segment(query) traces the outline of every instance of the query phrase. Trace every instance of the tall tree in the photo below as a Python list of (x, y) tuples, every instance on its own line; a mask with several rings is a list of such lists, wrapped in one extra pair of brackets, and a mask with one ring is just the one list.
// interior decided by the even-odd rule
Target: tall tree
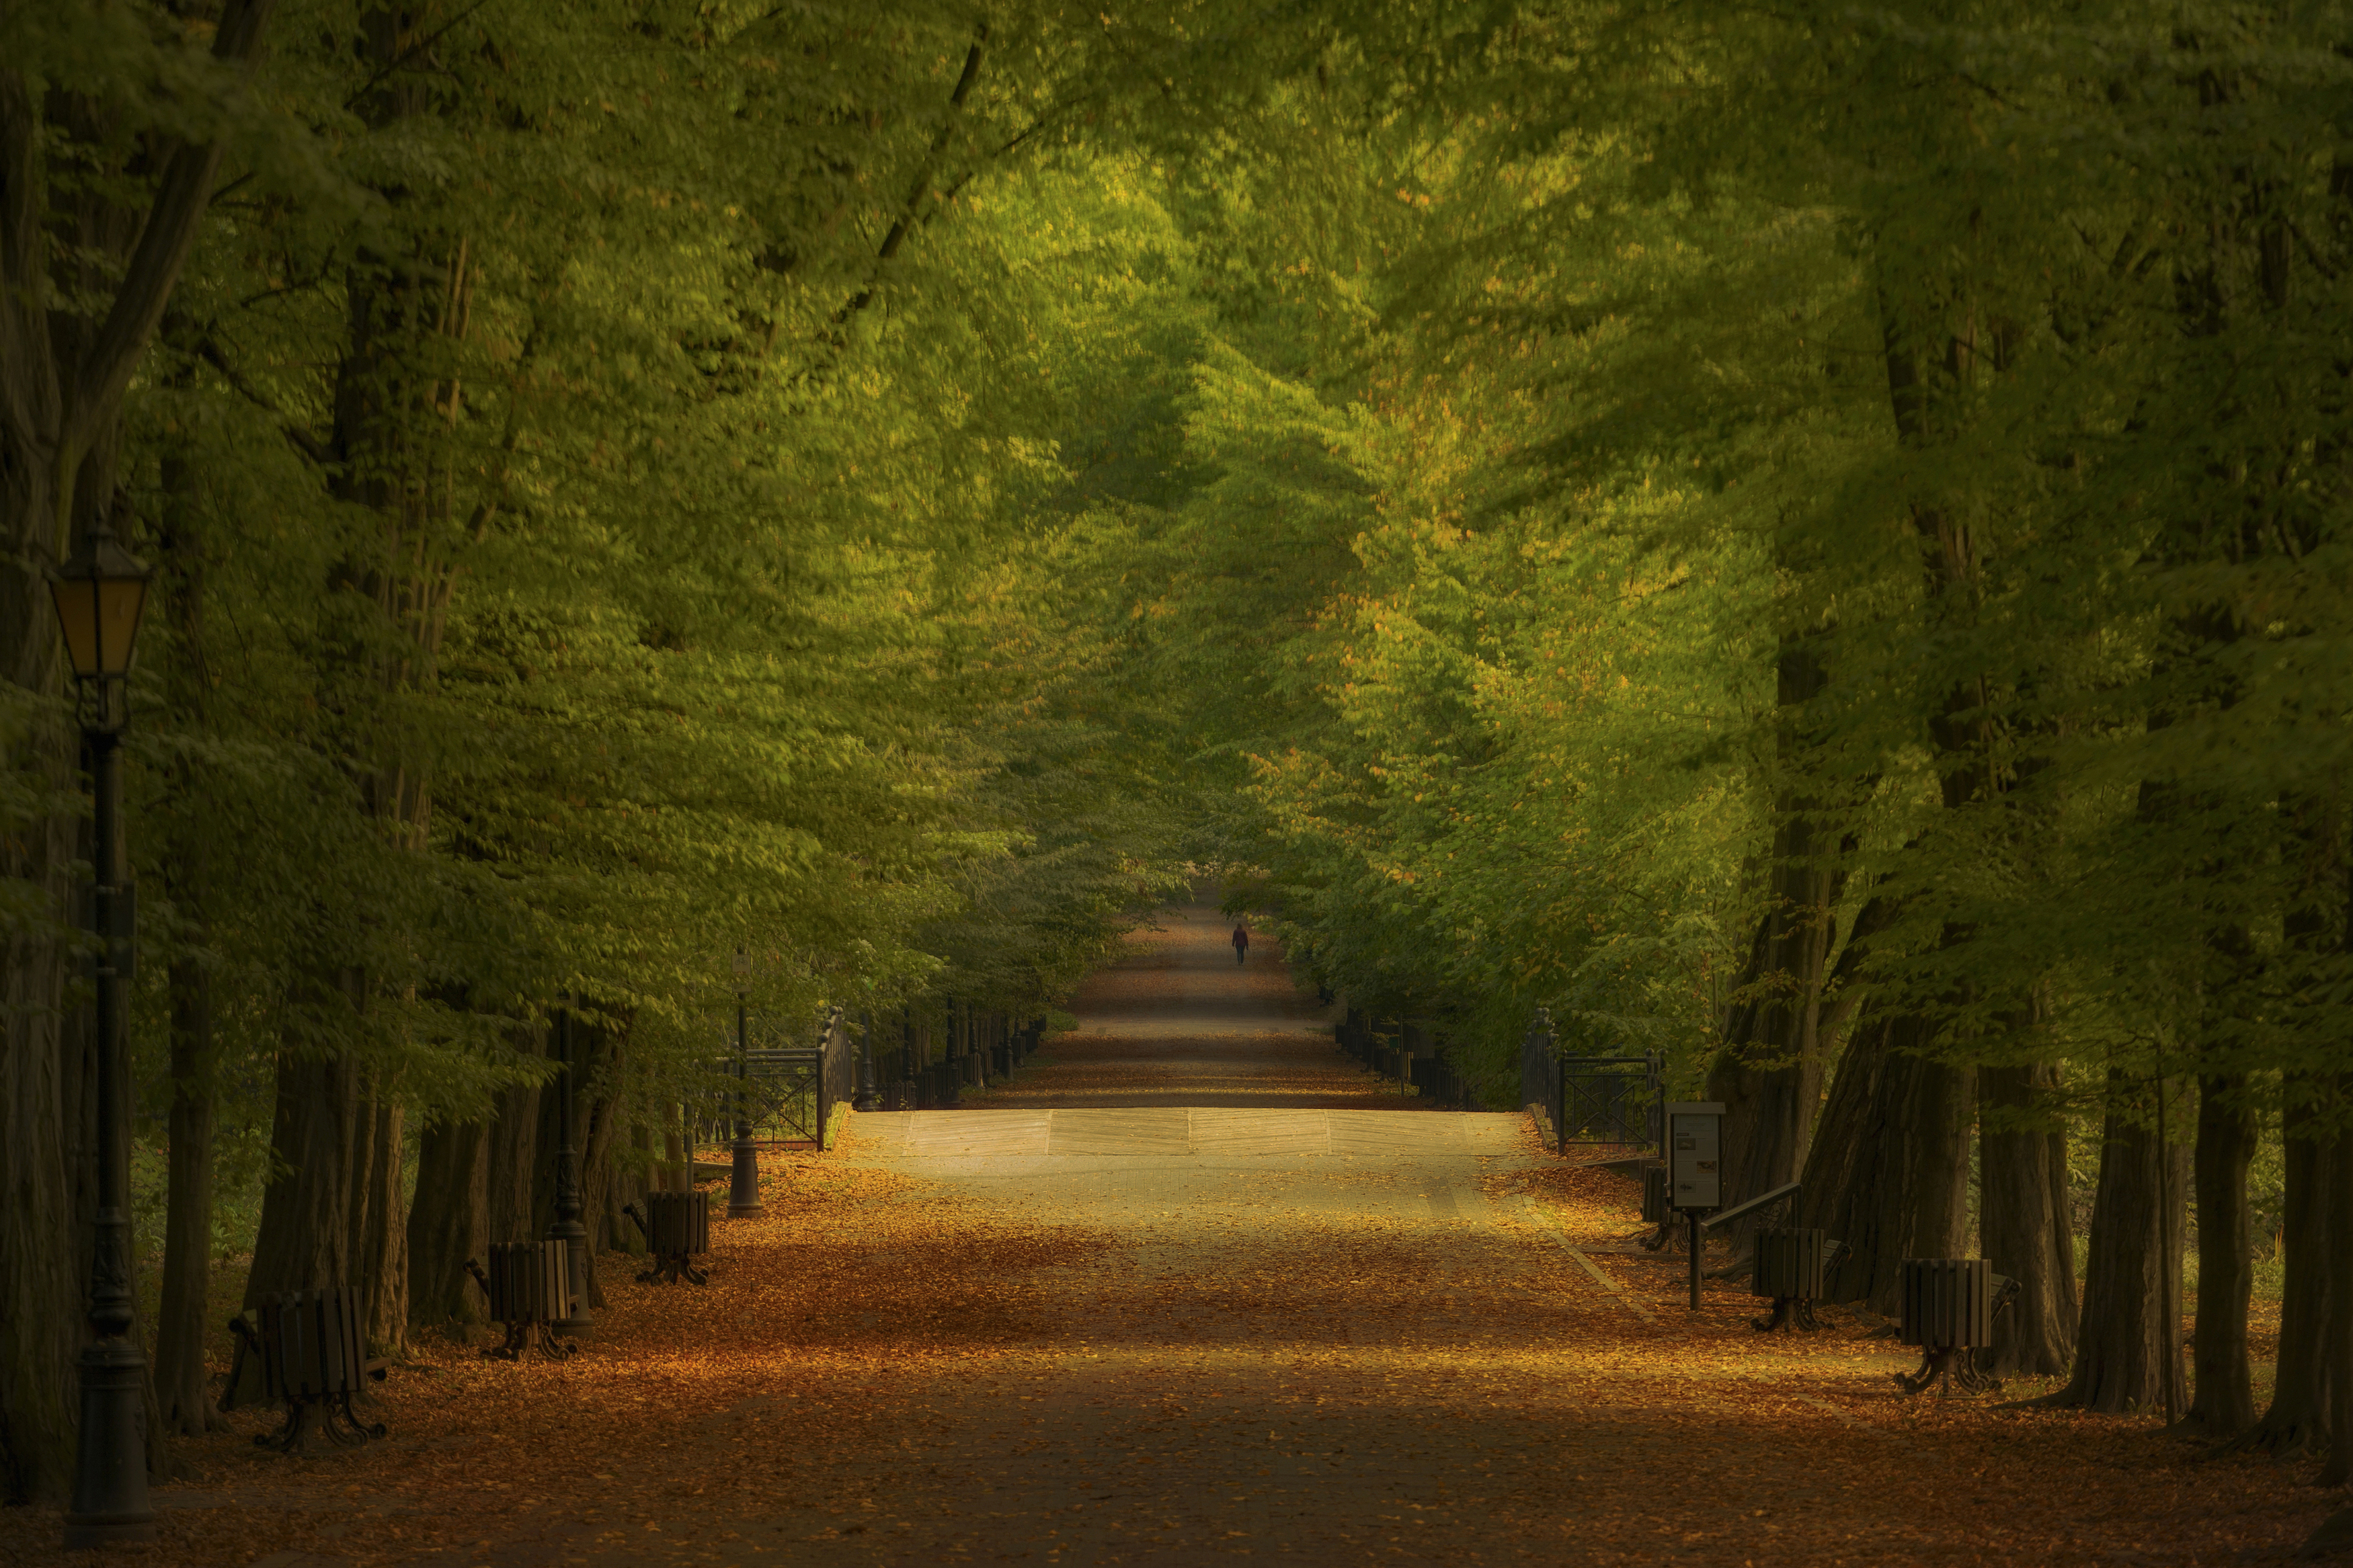
[(71, 754), (49, 700), (58, 688), (55, 635), (42, 571), (116, 508), (122, 399), (175, 288), (215, 190), (224, 142), (262, 39), (273, 0), (225, 0), (206, 43), (144, 6), (16, 8), (4, 25), (7, 65), (0, 68), (0, 663), (9, 696), (0, 743), (7, 781), (7, 831), (0, 834), (0, 882), (9, 889), (0, 984), (0, 1180), (14, 1196), (0, 1214), (0, 1421), (8, 1496), (55, 1496), (62, 1487), (77, 1417), (69, 1393), (83, 1280), (70, 1274), (79, 1222), (64, 1142), (81, 1073), (59, 1033), (67, 952), (50, 911), (66, 909), (72, 843), (58, 803), (69, 792)]

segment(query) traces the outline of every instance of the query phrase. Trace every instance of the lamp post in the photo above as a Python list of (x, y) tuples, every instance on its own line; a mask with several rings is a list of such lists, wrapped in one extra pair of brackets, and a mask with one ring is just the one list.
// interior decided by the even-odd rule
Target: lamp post
[(594, 1321), (588, 1303), (588, 1233), (583, 1222), (578, 1159), (575, 1142), (575, 1083), (576, 1072), (572, 1010), (568, 1003), (558, 1016), (558, 1046), (564, 1068), (559, 1082), (558, 1105), (562, 1140), (558, 1154), (554, 1219), (545, 1239), (565, 1246), (571, 1295), (565, 1316), (554, 1325), (559, 1331), (575, 1335), (593, 1330)]
[(860, 1013), (861, 1045), (857, 1088), (852, 1110), (863, 1113), (878, 1110), (872, 1012), (869, 1009)]
[(734, 970), (737, 979), (738, 1090), (728, 1218), (759, 1217), (765, 1213), (761, 1199), (756, 1152), (753, 1141), (748, 1096), (748, 1018), (745, 984), (751, 968), (749, 954), (740, 947), (734, 955)]
[(94, 820), (92, 927), (97, 942), (94, 995), (98, 1192), (87, 1317), (92, 1337), (78, 1358), (79, 1438), (64, 1544), (69, 1551), (156, 1538), (156, 1526), (148, 1494), (144, 1431), (145, 1357), (129, 1331), (133, 1321), (127, 1205), (127, 1163), (121, 1135), (127, 1106), (117, 939), (118, 915), (127, 910), (118, 883), (119, 743), (128, 708), (122, 690), (142, 615), (149, 569), (121, 548), (103, 522), (90, 531), (81, 549), (49, 576), (53, 600), (81, 704), (83, 741), (90, 765)]

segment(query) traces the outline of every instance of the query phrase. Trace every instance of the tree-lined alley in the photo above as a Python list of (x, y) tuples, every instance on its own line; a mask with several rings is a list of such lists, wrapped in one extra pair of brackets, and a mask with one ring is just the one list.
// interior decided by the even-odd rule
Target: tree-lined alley
[[(1043, 1016), (1198, 868), (1229, 868), (1312, 984), (1428, 1026), (1504, 1110), (1538, 1006), (1572, 1051), (1661, 1051), (1677, 1094), (1726, 1103), (1734, 1196), (1802, 1179), (1804, 1218), (1851, 1243), (1832, 1294), (1889, 1311), (1900, 1258), (1982, 1255), (2024, 1288), (1997, 1359), (2075, 1410), (2171, 1417), (2184, 1436), (2353, 1476), (2353, 847), (2348, 847), (2347, 483), (2353, 207), (2343, 6), (1690, 7), (1663, 4), (970, 5), (58, 1), (0, 16), (0, 1456), (9, 1496), (56, 1500), (67, 1481), (97, 1174), (83, 759), (44, 574), (106, 526), (155, 567), (126, 729), (125, 847), (141, 894), (125, 1041), (155, 1466), (213, 1425), (214, 1298), (350, 1279), (386, 1352), (480, 1314), (455, 1259), (547, 1224), (559, 1143), (581, 1148), (594, 1245), (631, 1246), (619, 1207), (659, 1177), (744, 990), (776, 1040), (836, 1006), (934, 1038), (973, 1012)], [(558, 1127), (549, 1045), (558, 1013), (578, 1021), (577, 1125)], [(2281, 1302), (2275, 1356), (2250, 1342), (2256, 1297)]]

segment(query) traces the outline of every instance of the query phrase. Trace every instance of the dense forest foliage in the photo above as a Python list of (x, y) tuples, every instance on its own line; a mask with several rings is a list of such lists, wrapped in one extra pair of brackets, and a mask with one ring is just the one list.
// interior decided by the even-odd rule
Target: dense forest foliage
[[(1039, 6), (109, 2), (14, 6), (0, 23), (0, 508), (5, 1058), (0, 1058), (0, 1442), (18, 1496), (60, 1486), (93, 1173), (77, 730), (42, 574), (104, 523), (157, 568), (131, 697), (126, 843), (142, 890), (131, 1020), (136, 1142), (160, 1178), (157, 1434), (206, 1421), (199, 1318), (212, 1259), (250, 1248), (254, 1290), (335, 1272), (367, 1280), (385, 1345), (464, 1310), (415, 1223), (538, 1123), (553, 1014), (579, 1016), (608, 1167), (659, 1158), (657, 1117), (712, 1052), (744, 949), (764, 1016), (966, 1004), (1042, 1012), (1194, 868), (1245, 868), (1305, 973), (1368, 1006), (1427, 1017), (1505, 1108), (1535, 1007), (1574, 1052), (1662, 1051), (1682, 1088), (1727, 1103), (1735, 1196), (1801, 1177), (1807, 1218), (1851, 1242), (1835, 1294), (1888, 1309), (1899, 1258), (1980, 1253), (2024, 1287), (2000, 1359), (2094, 1410), (2164, 1410), (2193, 1435), (2353, 1466), (2353, 859), (2347, 818), (2353, 16), (2205, 4), (1700, 9), (1656, 3)], [(2247, 1332), (2257, 1258), (2276, 1258), (2284, 1305), (2275, 1381), (2260, 1389)], [(546, 1161), (527, 1152), (509, 1219), (529, 1218)]]

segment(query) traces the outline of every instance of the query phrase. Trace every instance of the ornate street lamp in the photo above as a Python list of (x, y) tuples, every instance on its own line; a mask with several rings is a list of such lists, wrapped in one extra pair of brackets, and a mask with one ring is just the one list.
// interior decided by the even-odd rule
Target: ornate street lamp
[(565, 1246), (567, 1257), (566, 1273), (572, 1294), (566, 1315), (552, 1325), (557, 1331), (575, 1336), (593, 1331), (594, 1321), (588, 1300), (588, 1232), (582, 1219), (579, 1162), (575, 1142), (575, 1091), (576, 1070), (572, 1010), (568, 999), (558, 1018), (558, 1046), (563, 1064), (557, 1097), (562, 1140), (558, 1155), (554, 1220), (545, 1239)]
[(94, 826), (92, 926), (97, 943), (94, 996), (98, 1198), (87, 1316), (92, 1337), (79, 1357), (79, 1441), (64, 1542), (69, 1551), (156, 1538), (156, 1526), (148, 1494), (143, 1407), (146, 1368), (142, 1349), (129, 1333), (133, 1319), (127, 1205), (127, 1162), (120, 1133), (128, 1115), (116, 922), (128, 909), (118, 883), (119, 744), (128, 706), (121, 689), (133, 653), (149, 577), (149, 567), (122, 550), (103, 522), (90, 532), (80, 551), (49, 574), (53, 599), (72, 672), (82, 698), (79, 709), (91, 782)]
[(748, 1088), (748, 1022), (745, 984), (752, 965), (748, 953), (739, 947), (734, 957), (734, 971), (738, 980), (738, 1089), (728, 1218), (759, 1217), (765, 1213), (761, 1200), (757, 1157), (753, 1140)]

